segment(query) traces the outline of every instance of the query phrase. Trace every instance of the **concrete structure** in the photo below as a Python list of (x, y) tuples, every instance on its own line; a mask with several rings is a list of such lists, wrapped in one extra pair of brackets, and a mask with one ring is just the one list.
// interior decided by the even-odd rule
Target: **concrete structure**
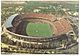
[[(4, 46), (6, 44), (3, 44), (4, 43), (10, 44), (6, 47), (4, 48), (2, 46), (2, 50), (0, 51), (4, 52), (5, 50), (5, 48), (7, 48), (7, 50), (6, 51), (9, 52), (7, 51), (12, 52), (12, 51), (16, 52), (21, 52), (25, 53), (23, 52), (28, 53), (41, 53), (39, 51), (43, 49), (44, 52), (46, 49), (61, 49), (68, 48), (69, 45), (70, 47), (70, 42), (72, 42), (72, 37), (70, 37), (68, 33), (73, 30), (71, 26), (66, 19), (62, 18), (64, 19), (57, 20), (55, 16), (53, 15), (44, 14), (32, 13), (25, 13), (27, 14), (23, 14), (15, 16), (15, 17), (12, 22), (13, 27), (9, 27), (9, 28), (4, 27), (4, 31), (8, 32), (6, 34), (8, 37), (5, 38), (4, 36), (2, 39), (2, 43)], [(51, 37), (38, 37), (28, 36), (27, 34), (27, 36), (19, 34), (18, 34), (15, 32), (19, 29), (20, 31), (19, 27), (16, 31), (17, 26), (21, 23), (19, 22), (23, 22), (24, 24), (24, 21), (37, 22), (45, 23), (49, 23), (52, 27), (53, 29), (54, 27), (55, 34)], [(4, 41), (8, 40), (7, 41), (7, 42)], [(34, 52), (35, 49), (36, 52)], [(27, 52), (30, 51), (32, 52)], [(11, 49), (15, 49), (13, 50)], [(15, 37), (12, 37), (13, 36)], [(14, 50), (15, 50), (17, 50), (15, 51)], [(22, 51), (23, 50), (25, 51)], [(41, 52), (42, 54), (42, 51)]]

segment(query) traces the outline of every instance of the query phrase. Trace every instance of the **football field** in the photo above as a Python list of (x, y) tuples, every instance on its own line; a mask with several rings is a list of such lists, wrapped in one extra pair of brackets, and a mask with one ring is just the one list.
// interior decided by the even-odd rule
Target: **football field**
[(42, 37), (51, 37), (53, 33), (52, 32), (51, 28), (49, 24), (37, 23), (29, 23), (26, 28), (26, 34), (28, 34), (30, 36), (34, 36), (39, 37), (37, 36)]

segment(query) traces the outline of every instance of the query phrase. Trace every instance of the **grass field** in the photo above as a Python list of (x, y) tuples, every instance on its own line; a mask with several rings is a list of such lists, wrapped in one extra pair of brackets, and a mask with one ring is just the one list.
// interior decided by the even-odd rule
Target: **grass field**
[(34, 36), (47, 37), (51, 37), (52, 36), (52, 32), (51, 28), (49, 24), (37, 23), (29, 23), (26, 28), (26, 34), (28, 34), (30, 36)]

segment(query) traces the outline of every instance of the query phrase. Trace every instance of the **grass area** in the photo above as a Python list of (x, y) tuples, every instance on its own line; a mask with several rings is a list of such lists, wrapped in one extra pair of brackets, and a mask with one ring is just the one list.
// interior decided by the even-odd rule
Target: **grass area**
[(47, 37), (51, 37), (53, 33), (52, 32), (51, 28), (49, 24), (37, 23), (29, 23), (26, 28), (26, 34), (31, 35), (29, 36), (34, 36)]

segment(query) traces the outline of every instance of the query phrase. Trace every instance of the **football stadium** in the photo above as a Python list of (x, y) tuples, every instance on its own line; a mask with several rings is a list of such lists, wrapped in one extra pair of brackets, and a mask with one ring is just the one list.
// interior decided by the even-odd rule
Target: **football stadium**
[[(72, 37), (75, 37), (75, 34), (69, 20), (68, 20), (65, 18), (58, 19), (56, 16), (50, 14), (34, 13), (24, 13), (26, 14), (22, 14), (12, 15), (11, 18), (8, 18), (5, 23), (5, 27), (3, 28), (6, 33), (9, 37), (6, 37), (6, 39), (3, 38), (5, 38), (3, 34), (3, 37), (1, 43), (2, 41), (1, 45), (4, 47), (1, 47), (1, 52), (14, 53), (56, 53), (52, 51), (54, 50), (52, 49), (60, 50), (58, 49), (62, 50), (60, 49), (65, 49), (69, 48), (75, 44), (71, 44), (73, 43), (76, 43), (76, 40), (73, 41)], [(14, 16), (13, 19), (12, 21), (12, 16)], [(12, 35), (15, 37), (10, 36)], [(8, 44), (7, 46), (5, 45)], [(5, 43), (7, 44), (4, 44)]]

